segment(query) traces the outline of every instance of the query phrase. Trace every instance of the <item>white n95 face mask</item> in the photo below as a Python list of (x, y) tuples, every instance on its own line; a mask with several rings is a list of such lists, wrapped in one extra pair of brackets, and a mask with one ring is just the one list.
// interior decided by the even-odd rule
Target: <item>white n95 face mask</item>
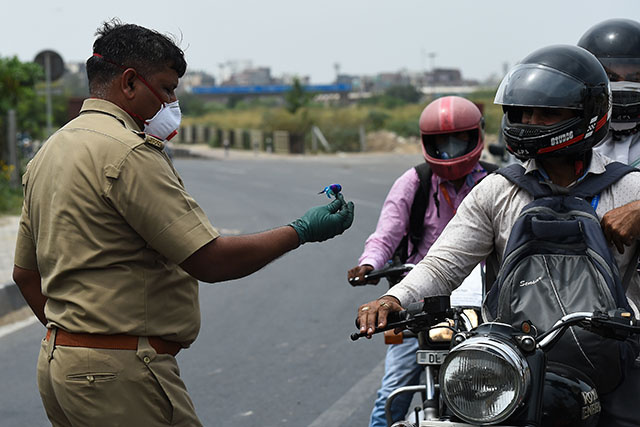
[(164, 141), (173, 138), (176, 134), (181, 122), (181, 112), (178, 99), (176, 101), (169, 103), (163, 103), (159, 111), (150, 119), (145, 122), (144, 132), (157, 138)]

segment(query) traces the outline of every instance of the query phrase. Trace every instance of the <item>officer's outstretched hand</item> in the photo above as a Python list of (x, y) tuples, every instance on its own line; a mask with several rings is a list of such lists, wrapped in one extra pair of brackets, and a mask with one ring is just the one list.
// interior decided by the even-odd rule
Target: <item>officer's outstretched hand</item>
[(302, 217), (296, 220), (289, 225), (293, 227), (299, 236), (300, 244), (308, 242), (319, 242), (324, 241), (342, 233), (351, 226), (354, 218), (354, 206), (353, 202), (345, 202), (343, 197), (341, 195), (329, 204), (312, 208), (305, 213)]

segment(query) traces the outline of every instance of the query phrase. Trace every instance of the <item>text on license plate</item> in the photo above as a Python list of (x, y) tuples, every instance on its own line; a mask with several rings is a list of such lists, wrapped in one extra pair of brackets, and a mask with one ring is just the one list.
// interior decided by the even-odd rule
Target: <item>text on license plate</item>
[(448, 350), (419, 350), (417, 353), (417, 363), (421, 365), (440, 365), (443, 363), (444, 359), (448, 353)]

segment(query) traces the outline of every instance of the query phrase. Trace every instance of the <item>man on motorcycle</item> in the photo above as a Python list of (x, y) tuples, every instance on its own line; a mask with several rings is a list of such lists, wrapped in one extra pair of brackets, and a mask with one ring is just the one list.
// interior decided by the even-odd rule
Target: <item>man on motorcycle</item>
[(196, 202), (189, 194), (162, 147), (179, 126), (180, 112), (175, 90), (186, 68), (183, 52), (171, 39), (155, 31), (113, 20), (99, 28), (87, 66), (91, 98), (85, 101), (79, 116), (53, 135), (31, 161), (23, 178), (25, 198), (18, 236), (13, 277), (29, 306), (48, 330), (42, 342), (38, 362), (38, 385), (47, 415), (55, 426), (127, 425), (132, 426), (201, 425), (180, 374), (175, 357), (179, 350), (190, 346), (198, 334), (200, 323), (197, 281), (216, 282), (247, 276), (303, 243), (329, 239), (347, 229), (353, 221), (353, 205), (340, 197), (326, 206), (314, 208), (289, 225), (246, 236), (220, 236)]
[(640, 166), (640, 23), (629, 19), (610, 19), (597, 24), (586, 31), (578, 42), (578, 46), (585, 48), (597, 57), (605, 69), (611, 82), (613, 102), (613, 108), (609, 135), (602, 142), (595, 146), (594, 150), (620, 162), (636, 167)]
[[(570, 187), (588, 173), (600, 174), (611, 160), (592, 150), (607, 134), (611, 108), (609, 82), (605, 70), (594, 56), (580, 47), (560, 45), (541, 49), (529, 55), (506, 76), (497, 92), (495, 102), (503, 106), (502, 132), (510, 151), (525, 162), (526, 174), (533, 174), (551, 186)], [(512, 227), (524, 206), (532, 201), (532, 196), (499, 174), (492, 174), (483, 180), (467, 197), (424, 259), (397, 285), (379, 299), (360, 306), (358, 312), (361, 332), (370, 336), (376, 327), (385, 326), (389, 312), (402, 310), (402, 306), (427, 296), (450, 294), (479, 262), (494, 254), (501, 259)], [(638, 239), (640, 235), (640, 172), (631, 172), (601, 193), (595, 208), (605, 235), (613, 251), (621, 275), (637, 266)], [(612, 392), (601, 396), (602, 410), (600, 426), (636, 426), (640, 417), (640, 406), (636, 403), (640, 392), (640, 369), (635, 367), (628, 371), (624, 382)], [(640, 302), (640, 277), (633, 275), (626, 294), (637, 315)]]
[[(456, 96), (448, 96), (432, 101), (422, 112), (419, 122), (423, 155), (432, 173), (427, 174), (425, 185), (429, 185), (429, 195), (420, 240), (402, 239), (410, 233), (410, 216), (415, 197), (426, 197), (421, 188), (421, 178), (416, 168), (411, 168), (396, 180), (389, 192), (383, 205), (375, 232), (368, 237), (358, 265), (348, 271), (348, 278), (364, 284), (366, 274), (373, 270), (382, 268), (394, 255), (394, 249), (402, 245), (408, 256), (406, 262), (415, 263), (424, 257), (473, 186), (487, 175), (487, 171), (478, 163), (484, 144), (484, 120), (478, 107), (469, 100)], [(388, 346), (385, 362), (385, 372), (370, 419), (370, 427), (386, 426), (385, 405), (387, 398), (392, 391), (401, 386), (418, 384), (422, 370), (415, 360), (415, 354), (418, 347), (417, 339), (410, 338), (399, 344), (392, 344)], [(402, 395), (395, 400), (392, 407), (393, 420), (403, 419), (411, 402), (411, 395)]]

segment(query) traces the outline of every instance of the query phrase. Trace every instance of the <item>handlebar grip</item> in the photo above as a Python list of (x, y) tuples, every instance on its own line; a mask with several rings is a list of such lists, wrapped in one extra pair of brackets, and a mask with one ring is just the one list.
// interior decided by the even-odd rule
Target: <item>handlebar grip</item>
[[(368, 333), (364, 332), (355, 332), (350, 335), (351, 340), (354, 341), (358, 340), (359, 338), (366, 337)], [(381, 329), (375, 328), (373, 334), (376, 334), (384, 331), (386, 328), (385, 329)]]
[[(406, 320), (408, 313), (407, 309), (395, 312), (389, 312), (387, 315), (387, 327), (383, 330), (389, 329), (388, 324), (395, 324)], [(359, 319), (360, 318), (356, 317), (355, 322), (355, 326), (360, 329)], [(376, 331), (379, 332), (384, 330)]]
[[(389, 330), (395, 329), (397, 327), (404, 327), (403, 322), (408, 318), (408, 313), (405, 309), (401, 311), (388, 313), (387, 318), (387, 325), (383, 328), (375, 328), (373, 334), (375, 334)], [(368, 336), (365, 331), (365, 333), (359, 332), (351, 334), (350, 338), (354, 341), (362, 337)], [(355, 326), (360, 329), (359, 318), (355, 318)]]
[(359, 281), (359, 277), (353, 277), (348, 279), (349, 284), (350, 284), (355, 287), (358, 286), (365, 286), (369, 284), (376, 285), (373, 283), (369, 283), (366, 281), (366, 277), (365, 275), (365, 280), (361, 281), (360, 279)]

